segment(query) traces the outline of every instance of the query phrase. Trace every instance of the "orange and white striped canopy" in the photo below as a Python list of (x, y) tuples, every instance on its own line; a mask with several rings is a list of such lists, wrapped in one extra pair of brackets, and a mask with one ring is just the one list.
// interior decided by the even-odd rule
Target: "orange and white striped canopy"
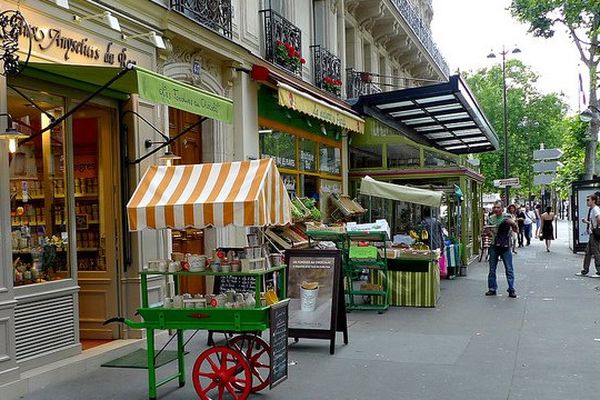
[(145, 174), (127, 205), (127, 209), (130, 231), (137, 231), (146, 228), (156, 229), (165, 228), (183, 229), (189, 227), (201, 228), (209, 226), (222, 227), (230, 225), (245, 226), (283, 225), (291, 223), (290, 199), (273, 160), (269, 159), (224, 163), (168, 166), (151, 166)]

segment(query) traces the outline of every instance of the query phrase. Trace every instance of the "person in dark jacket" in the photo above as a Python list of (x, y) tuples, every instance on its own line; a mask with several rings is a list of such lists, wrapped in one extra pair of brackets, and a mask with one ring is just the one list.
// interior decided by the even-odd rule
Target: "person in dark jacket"
[(429, 245), (430, 249), (433, 250), (439, 249), (443, 254), (444, 248), (444, 236), (442, 223), (435, 218), (431, 217), (431, 208), (427, 207), (423, 209), (423, 220), (421, 223), (421, 228), (427, 231), (429, 235), (429, 239), (424, 242)]
[(517, 231), (518, 227), (516, 223), (512, 218), (510, 214), (503, 213), (503, 206), (501, 201), (495, 201), (493, 208), (493, 215), (489, 216), (488, 225), (492, 225), (492, 239), (489, 251), (489, 260), (488, 291), (484, 294), (487, 296), (495, 296), (497, 293), (497, 284), (496, 271), (499, 257), (502, 258), (505, 268), (508, 286), (508, 290), (509, 297), (513, 298), (517, 297), (514, 285), (514, 269), (512, 261), (511, 244), (512, 233)]

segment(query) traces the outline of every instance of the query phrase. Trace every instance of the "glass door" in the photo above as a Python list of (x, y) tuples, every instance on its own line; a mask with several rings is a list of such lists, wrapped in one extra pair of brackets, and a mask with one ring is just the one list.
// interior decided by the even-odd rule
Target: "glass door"
[(116, 140), (116, 122), (115, 111), (104, 107), (91, 105), (85, 106), (73, 115), (72, 124), (75, 233), (77, 253), (77, 275), (80, 288), (79, 297), (80, 335), (82, 339), (117, 339), (119, 334), (119, 327), (114, 324), (103, 326), (104, 321), (118, 314), (117, 242), (119, 177), (118, 170), (115, 166), (119, 164)]

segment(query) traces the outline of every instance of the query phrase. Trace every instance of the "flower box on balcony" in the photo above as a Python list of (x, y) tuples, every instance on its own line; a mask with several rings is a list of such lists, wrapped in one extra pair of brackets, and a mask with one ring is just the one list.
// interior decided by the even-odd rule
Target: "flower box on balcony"
[(295, 73), (299, 72), (301, 69), (301, 67), (306, 61), (301, 55), (298, 49), (296, 49), (291, 43), (278, 40), (276, 42), (276, 59), (277, 63)]

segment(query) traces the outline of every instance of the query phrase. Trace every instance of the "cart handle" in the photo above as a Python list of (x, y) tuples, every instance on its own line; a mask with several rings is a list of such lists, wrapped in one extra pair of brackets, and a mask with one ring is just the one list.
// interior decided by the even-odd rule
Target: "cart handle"
[(131, 328), (138, 329), (143, 329), (147, 327), (144, 323), (131, 320), (127, 319), (123, 317), (113, 317), (103, 322), (103, 325), (105, 325), (116, 322), (120, 323), (124, 323), (126, 325)]

